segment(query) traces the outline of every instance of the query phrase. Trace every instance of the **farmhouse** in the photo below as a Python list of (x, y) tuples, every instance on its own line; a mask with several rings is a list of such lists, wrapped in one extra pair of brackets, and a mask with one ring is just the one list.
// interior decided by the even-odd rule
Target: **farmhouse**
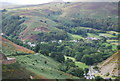
[(90, 40), (99, 40), (99, 38), (95, 37), (88, 37), (85, 39)]
[(36, 45), (37, 44), (33, 44), (30, 42), (26, 43), (31, 46), (29, 47), (35, 47)]
[(5, 34), (1, 33), (1, 36)]

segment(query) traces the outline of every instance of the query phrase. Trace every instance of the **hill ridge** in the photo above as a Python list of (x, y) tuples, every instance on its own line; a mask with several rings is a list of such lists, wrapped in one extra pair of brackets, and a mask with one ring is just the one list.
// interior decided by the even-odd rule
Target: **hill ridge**
[[(4, 37), (0, 36), (0, 43), (2, 47), (2, 51), (6, 51), (4, 50), (8, 51), (9, 50), (14, 50), (14, 53), (18, 51), (20, 52), (27, 53), (35, 54), (35, 52), (24, 47), (18, 45), (14, 43), (9, 40), (5, 39)], [(6, 50), (6, 49), (7, 49), (8, 50)]]
[(119, 68), (120, 64), (120, 49), (118, 52), (114, 54), (110, 57), (104, 61), (103, 62), (103, 63), (99, 65), (101, 73), (101, 74), (105, 75), (109, 74), (111, 76), (115, 76), (113, 75), (118, 76), (120, 76), (120, 66)]

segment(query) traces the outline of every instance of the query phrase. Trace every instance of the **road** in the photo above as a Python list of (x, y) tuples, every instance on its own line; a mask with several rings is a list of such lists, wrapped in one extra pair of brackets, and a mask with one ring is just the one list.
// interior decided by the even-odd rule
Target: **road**
[(88, 75), (84, 75), (86, 79), (95, 79), (95, 78), (94, 74), (98, 72), (94, 70), (92, 65), (91, 67), (90, 65), (88, 73), (86, 74)]

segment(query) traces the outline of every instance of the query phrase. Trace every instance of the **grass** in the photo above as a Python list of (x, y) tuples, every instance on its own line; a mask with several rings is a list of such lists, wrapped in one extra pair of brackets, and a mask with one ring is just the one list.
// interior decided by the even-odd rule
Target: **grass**
[(75, 64), (79, 67), (83, 69), (88, 68), (90, 67), (85, 64), (81, 62), (75, 62)]
[(118, 42), (120, 41), (116, 40), (107, 40), (107, 42), (113, 44), (114, 45), (118, 45)]
[(108, 34), (113, 34), (116, 33), (114, 34), (119, 34), (119, 32), (113, 31), (107, 31)]
[(79, 39), (83, 39), (83, 37), (79, 35), (71, 34), (69, 32), (69, 34), (71, 38), (71, 39), (75, 40)]
[(106, 40), (109, 42), (118, 42), (118, 40)]
[(103, 78), (108, 78), (115, 79), (115, 77), (102, 75), (100, 73), (96, 73), (98, 74), (95, 74), (95, 76), (99, 76)]
[[(89, 8), (89, 6), (94, 4), (91, 3), (88, 5), (89, 4), (79, 3), (76, 4), (72, 3), (67, 4), (65, 3), (51, 3), (47, 4), (33, 6), (29, 6), (17, 8), (9, 9), (8, 14), (17, 15), (24, 16), (30, 19), (26, 20), (24, 24), (29, 28), (26, 31), (22, 32), (24, 34), (23, 38), (25, 39), (25, 38), (30, 36), (31, 34), (35, 35), (41, 32), (42, 31), (34, 31), (35, 28), (40, 27), (47, 27), (48, 25), (48, 29), (51, 31), (55, 31), (54, 29), (59, 23), (54, 22), (52, 19), (62, 20), (63, 22), (72, 23), (68, 21), (70, 20), (69, 19), (70, 19), (82, 17), (87, 16), (95, 18), (97, 17), (98, 19), (100, 15), (101, 18), (102, 17), (106, 17), (108, 16), (105, 16), (109, 14), (104, 14), (104, 10), (103, 8), (103, 11), (99, 11), (99, 9), (97, 12), (93, 13), (94, 11), (94, 9), (86, 9), (87, 5)], [(73, 40), (79, 39), (83, 39), (83, 37), (79, 35), (73, 35), (75, 34), (71, 35), (71, 39), (75, 39)], [(52, 13), (53, 12), (57, 12), (55, 11), (59, 11), (63, 13), (55, 15), (51, 15), (48, 17), (47, 15)], [(88, 36), (91, 37), (100, 37), (97, 35), (88, 33)], [(93, 28), (83, 27), (79, 27), (84, 30), (85, 29), (91, 29)], [(47, 21), (46, 23), (42, 22), (39, 21), (42, 20)], [(77, 16), (74, 14), (78, 13), (81, 14)], [(100, 30), (94, 29), (92, 30), (97, 31), (98, 31)], [(111, 7), (111, 4), (107, 5)], [(77, 9), (81, 8), (80, 11)], [(26, 22), (26, 21), (31, 21), (27, 23)], [(109, 11), (109, 10), (107, 11), (108, 13)], [(111, 13), (110, 13), (110, 14), (114, 15)], [(103, 7), (102, 4), (101, 6)], [(115, 7), (111, 8), (112, 9)], [(67, 19), (65, 18), (69, 18), (68, 19)], [(105, 11), (106, 13), (106, 9)], [(32, 33), (31, 31), (32, 29)], [(29, 37), (28, 39), (30, 39)], [(98, 14), (99, 13), (101, 14)]]
[(89, 66), (88, 66), (84, 63), (76, 61), (75, 58), (67, 56), (65, 56), (65, 59), (69, 58), (70, 59), (71, 59), (76, 63), (74, 64), (80, 68), (85, 69), (85, 68), (89, 68)]
[(98, 35), (91, 33), (87, 33), (88, 37), (95, 37), (100, 38), (99, 35)]
[(0, 37), (1, 40), (2, 38), (2, 41), (0, 41), (0, 45), (3, 47), (1, 48), (3, 52), (7, 55), (16, 54), (16, 52), (27, 53), (35, 54), (34, 53), (36, 52), (33, 51), (18, 45), (2, 37)]
[[(21, 55), (17, 55), (13, 56), (14, 53), (15, 55), (17, 51), (16, 48), (15, 48), (13, 43), (9, 41), (4, 39), (3, 44), (4, 44), (3, 48), (3, 52), (6, 52), (4, 53), (8, 55), (5, 56), (14, 57), (16, 58), (18, 63), (23, 67), (25, 67), (26, 70), (32, 72), (34, 74), (36, 75), (34, 76), (41, 76), (39, 77), (43, 76), (44, 78), (53, 79), (67, 79), (65, 78), (70, 79), (77, 78), (78, 80), (78, 77), (73, 76), (69, 74), (67, 74), (61, 71), (59, 71), (59, 67), (61, 64), (49, 57), (45, 56), (41, 54), (37, 54)], [(13, 70), (15, 67), (17, 68), (19, 66), (14, 66)], [(2, 44), (1, 42), (0, 40), (0, 44)]]
[[(70, 78), (68, 79), (73, 78), (77, 78), (79, 77), (75, 77), (73, 76), (60, 71), (59, 70), (59, 65), (61, 64), (55, 61), (49, 57), (44, 56), (44, 55), (39, 54), (37, 55), (27, 55), (23, 56), (25, 55), (17, 56), (16, 57), (19, 63), (26, 67), (26, 69), (38, 75), (44, 76), (45, 78), (54, 79), (63, 79)], [(45, 63), (46, 60), (47, 63)]]
[(101, 34), (108, 37), (114, 37), (116, 36), (106, 33), (99, 33)]

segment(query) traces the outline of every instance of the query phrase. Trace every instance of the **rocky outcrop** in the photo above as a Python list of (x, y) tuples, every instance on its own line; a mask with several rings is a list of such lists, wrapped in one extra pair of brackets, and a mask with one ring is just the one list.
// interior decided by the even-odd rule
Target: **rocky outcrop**
[(110, 57), (104, 61), (104, 62), (99, 65), (98, 65), (100, 69), (101, 74), (104, 75), (116, 76), (120, 76), (120, 49), (118, 52), (114, 54)]

